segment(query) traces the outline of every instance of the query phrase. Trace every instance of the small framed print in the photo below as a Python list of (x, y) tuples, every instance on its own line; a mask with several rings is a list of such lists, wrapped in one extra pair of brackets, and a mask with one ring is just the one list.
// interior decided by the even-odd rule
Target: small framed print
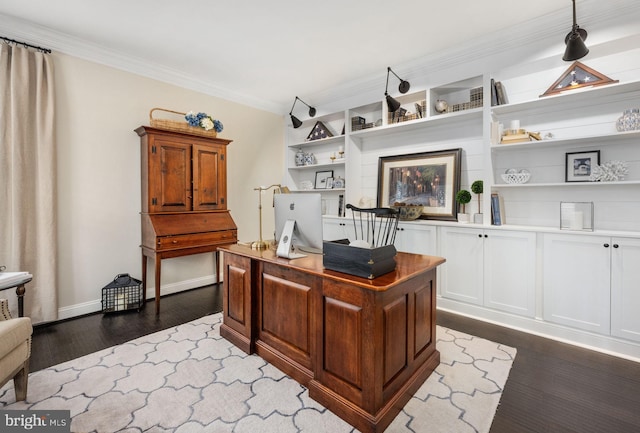
[(316, 172), (315, 177), (315, 183), (314, 185), (315, 189), (324, 189), (331, 188), (327, 186), (328, 184), (328, 180), (333, 178), (333, 170), (328, 170), (326, 171), (320, 171)]
[(596, 150), (592, 151), (567, 153), (566, 154), (565, 182), (586, 182), (591, 181), (592, 168), (600, 163), (600, 150)]

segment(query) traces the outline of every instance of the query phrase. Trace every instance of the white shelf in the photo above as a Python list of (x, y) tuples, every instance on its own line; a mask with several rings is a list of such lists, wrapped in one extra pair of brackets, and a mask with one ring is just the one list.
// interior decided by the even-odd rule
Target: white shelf
[(535, 183), (513, 184), (493, 184), (491, 188), (519, 188), (542, 187), (583, 187), (587, 186), (592, 187), (615, 186), (636, 185), (640, 185), (640, 180), (634, 180), (632, 181), (621, 181), (599, 182), (592, 182), (588, 181), (584, 182), (567, 182), (545, 183)]
[(492, 113), (498, 116), (532, 110), (538, 110), (552, 108), (557, 108), (562, 104), (569, 104), (574, 105), (582, 103), (591, 103), (594, 99), (640, 91), (640, 81), (633, 81), (635, 82), (617, 83), (595, 87), (572, 90), (556, 95), (541, 97), (537, 99), (495, 106), (491, 107)]
[(497, 151), (520, 150), (550, 146), (558, 146), (570, 144), (596, 142), (600, 143), (605, 140), (608, 142), (613, 142), (626, 140), (632, 138), (640, 138), (640, 130), (632, 131), (618, 132), (610, 134), (606, 134), (558, 139), (545, 139), (538, 141), (529, 141), (510, 144), (494, 144), (490, 146), (492, 150)]
[(314, 193), (335, 192), (343, 192), (346, 190), (343, 188), (329, 188), (325, 189), (320, 189), (300, 190), (295, 190), (291, 192), (300, 193)]
[(345, 137), (344, 135), (335, 136), (321, 139), (300, 142), (293, 144), (288, 145), (288, 147), (293, 148), (308, 147), (313, 146), (317, 146), (334, 143), (343, 142)]
[(430, 127), (435, 127), (445, 125), (449, 125), (469, 119), (481, 119), (483, 108), (475, 108), (467, 110), (441, 114), (419, 119), (387, 125), (351, 132), (349, 136), (359, 138), (378, 137), (405, 132), (413, 131)]
[(332, 163), (333, 162), (324, 163), (320, 163), (312, 165), (295, 166), (289, 167), (289, 170), (306, 170), (322, 168), (323, 169), (334, 167), (344, 167), (346, 158), (342, 158), (340, 159), (336, 159), (336, 161)]

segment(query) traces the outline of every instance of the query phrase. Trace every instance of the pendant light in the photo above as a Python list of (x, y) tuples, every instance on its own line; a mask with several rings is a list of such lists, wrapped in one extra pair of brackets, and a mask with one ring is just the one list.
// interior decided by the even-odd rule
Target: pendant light
[(587, 38), (587, 34), (586, 30), (582, 29), (577, 25), (575, 0), (573, 0), (573, 24), (571, 32), (565, 37), (566, 50), (562, 59), (566, 61), (574, 61), (582, 58), (587, 55), (589, 51), (584, 42)]

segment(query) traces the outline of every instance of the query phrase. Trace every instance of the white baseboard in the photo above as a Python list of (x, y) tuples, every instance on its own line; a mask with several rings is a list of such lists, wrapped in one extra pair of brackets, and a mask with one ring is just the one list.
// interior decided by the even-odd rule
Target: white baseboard
[[(177, 293), (183, 291), (214, 284), (216, 283), (214, 274), (206, 276), (164, 285), (161, 285), (161, 296)], [(58, 309), (58, 320), (62, 320), (102, 311), (102, 298), (95, 300), (64, 307)], [(146, 300), (155, 298), (155, 290), (153, 286), (148, 286), (146, 292)]]
[(629, 341), (614, 337), (581, 330), (562, 325), (551, 323), (538, 318), (530, 318), (502, 312), (481, 306), (473, 305), (462, 302), (441, 297), (437, 298), (437, 309), (479, 320), (516, 330), (580, 347), (604, 353), (640, 363), (640, 343)]

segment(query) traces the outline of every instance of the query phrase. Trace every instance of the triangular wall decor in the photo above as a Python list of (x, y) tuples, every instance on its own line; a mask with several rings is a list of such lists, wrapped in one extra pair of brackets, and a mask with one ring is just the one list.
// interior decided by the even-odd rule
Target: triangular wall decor
[(307, 141), (309, 141), (333, 137), (333, 135), (325, 125), (320, 121), (316, 122), (316, 123), (307, 137)]
[(548, 90), (543, 93), (540, 97), (552, 95), (580, 88), (597, 86), (615, 83), (619, 80), (613, 80), (605, 75), (598, 72), (577, 61), (575, 61)]

